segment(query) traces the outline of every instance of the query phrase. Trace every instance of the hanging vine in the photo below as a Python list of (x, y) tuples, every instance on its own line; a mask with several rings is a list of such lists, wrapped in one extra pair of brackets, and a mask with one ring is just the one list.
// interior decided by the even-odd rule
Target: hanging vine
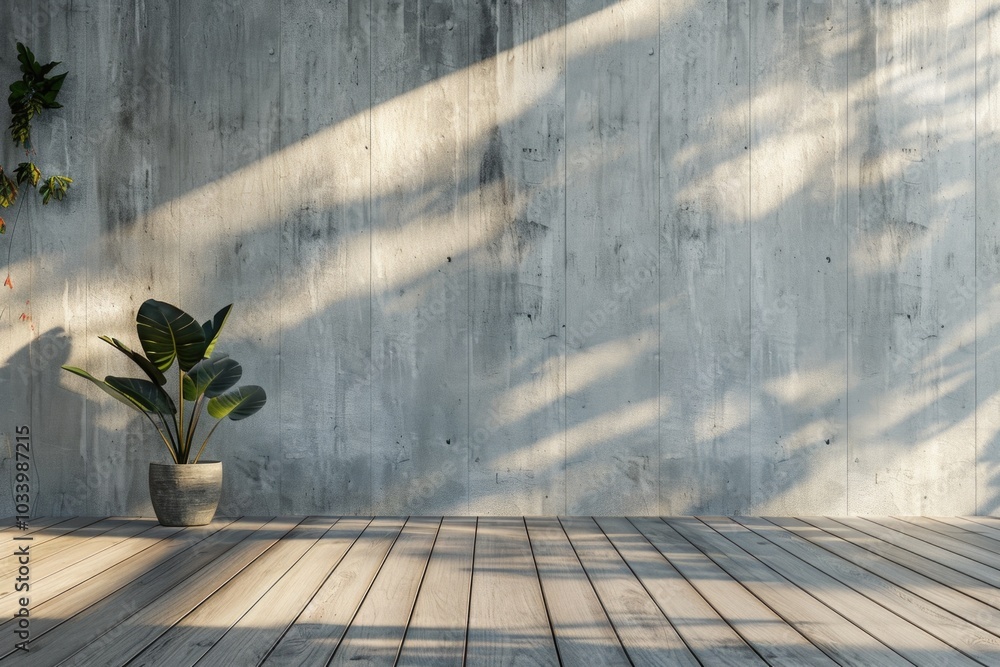
[[(11, 238), (8, 244), (7, 263), (8, 271), (4, 286), (14, 288), (9, 274), (10, 254), (13, 235), (23, 202), (23, 198), (18, 201), (21, 188), (28, 187), (36, 190), (44, 206), (53, 198), (59, 201), (63, 200), (73, 180), (65, 175), (44, 175), (34, 161), (36, 154), (31, 142), (32, 121), (45, 110), (60, 108), (57, 97), (67, 73), (49, 76), (53, 69), (61, 63), (55, 61), (42, 66), (29, 49), (18, 41), (16, 48), (22, 78), (10, 84), (8, 102), (11, 112), (10, 133), (16, 147), (23, 149), (26, 160), (19, 163), (15, 169), (9, 170), (0, 165), (0, 207), (7, 208), (18, 202), (18, 209), (11, 227)], [(0, 216), (0, 234), (6, 233), (6, 221)]]

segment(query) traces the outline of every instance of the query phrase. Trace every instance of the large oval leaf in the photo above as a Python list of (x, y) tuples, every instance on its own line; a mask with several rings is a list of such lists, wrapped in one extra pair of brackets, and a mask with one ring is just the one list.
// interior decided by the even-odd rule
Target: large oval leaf
[(218, 338), (232, 308), (232, 304), (229, 304), (217, 312), (212, 320), (203, 324), (203, 329), (206, 341), (206, 346), (203, 357), (210, 357), (217, 342)]
[(120, 391), (110, 386), (105, 382), (93, 376), (86, 371), (79, 368), (65, 365), (61, 368), (91, 381), (106, 393), (130, 407), (141, 411), (145, 411), (142, 407), (129, 397), (125, 395)]
[(261, 387), (254, 385), (246, 385), (209, 400), (207, 408), (209, 414), (216, 419), (221, 419), (228, 416), (232, 420), (236, 421), (251, 416), (261, 409), (266, 402), (266, 393)]
[(206, 346), (205, 334), (202, 326), (189, 315), (173, 305), (151, 299), (140, 305), (136, 320), (138, 337), (148, 359), (161, 371), (169, 369), (176, 359), (182, 371), (187, 372), (204, 357)]
[(128, 398), (141, 410), (148, 413), (154, 413), (166, 415), (173, 415), (177, 411), (172, 400), (167, 393), (154, 383), (147, 380), (109, 376), (105, 380), (108, 385)]
[(100, 336), (99, 339), (113, 346), (131, 359), (149, 376), (152, 381), (161, 386), (166, 384), (166, 379), (161, 370), (151, 363), (148, 359), (132, 349), (117, 339), (107, 336)]
[(183, 396), (185, 400), (195, 401), (203, 394), (210, 398), (216, 397), (234, 386), (240, 380), (242, 373), (241, 365), (236, 361), (225, 356), (216, 356), (218, 357), (203, 360), (194, 366), (184, 378), (183, 383)]

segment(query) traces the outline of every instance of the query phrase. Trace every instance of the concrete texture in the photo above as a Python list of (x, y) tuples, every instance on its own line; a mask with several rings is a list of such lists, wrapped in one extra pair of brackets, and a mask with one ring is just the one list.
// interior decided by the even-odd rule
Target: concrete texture
[[(0, 82), (14, 80), (16, 40), (69, 69), (59, 109), (36, 122), (37, 162), (76, 179), (68, 200), (43, 207), (33, 201), (6, 211), (12, 282), (0, 302), (0, 428), (7, 443), (0, 470), (12, 477), (15, 428), (31, 427), (33, 514), (151, 514), (145, 486), (147, 463), (166, 459), (144, 420), (58, 368), (70, 362), (103, 376), (129, 369), (97, 336), (108, 333), (134, 344), (134, 311), (149, 296), (170, 301), (205, 319), (225, 303), (236, 304), (220, 349), (242, 361), (246, 382), (265, 386), (270, 402), (257, 417), (219, 427), (208, 454), (226, 463), (222, 511), (231, 514), (963, 514), (1000, 512), (1000, 225), (1000, 138), (1000, 0), (646, 0), (242, 2), (13, 0), (0, 6)], [(4, 140), (0, 164), (22, 159)], [(0, 499), (0, 514), (14, 514), (13, 497)]]

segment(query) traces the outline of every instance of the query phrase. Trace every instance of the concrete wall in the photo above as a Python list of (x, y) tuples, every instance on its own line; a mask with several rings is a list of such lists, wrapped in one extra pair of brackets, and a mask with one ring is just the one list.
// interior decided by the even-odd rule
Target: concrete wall
[[(271, 396), (262, 414), (220, 428), (208, 452), (226, 463), (226, 513), (675, 514), (1000, 513), (1000, 0), (439, 0), (365, 1), (13, 0), (0, 5), (0, 81), (13, 80), (17, 39), (69, 69), (61, 109), (36, 123), (37, 161), (76, 178), (70, 198), (59, 204), (26, 203), (9, 234), (13, 288), (3, 290), (0, 347), (2, 474), (12, 475), (14, 429), (31, 426), (33, 514), (149, 514), (145, 467), (166, 456), (145, 422), (58, 367), (69, 361), (102, 376), (128, 368), (96, 336), (107, 333), (134, 343), (134, 310), (149, 296), (175, 303), (202, 318), (236, 302), (222, 345)], [(6, 140), (2, 164), (19, 158)], [(4, 494), (0, 514), (14, 513)]]

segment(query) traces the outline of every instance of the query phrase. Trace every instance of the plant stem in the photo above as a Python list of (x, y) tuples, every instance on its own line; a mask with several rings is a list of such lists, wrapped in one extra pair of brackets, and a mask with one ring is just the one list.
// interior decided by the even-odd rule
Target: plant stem
[(184, 410), (183, 381), (184, 373), (180, 366), (180, 361), (178, 358), (178, 412), (177, 433), (179, 444), (179, 457), (183, 463), (187, 463), (188, 453), (190, 446), (183, 430), (184, 424)]
[(170, 427), (173, 425), (173, 420), (168, 418), (162, 413), (157, 413), (162, 424), (163, 428), (170, 440), (170, 446), (176, 461), (177, 443), (177, 439)]
[(192, 463), (197, 463), (214, 431), (223, 420), (219, 419), (215, 424), (209, 432), (202, 444), (199, 450), (197, 455)]
[(21, 210), (23, 203), (23, 197), (18, 197), (18, 206), (14, 220), (11, 224), (11, 228), (7, 251), (6, 264), (6, 273), (9, 277), (10, 267), (10, 261), (13, 242), (13, 237), (16, 230), (16, 226)]
[[(179, 462), (176, 456), (172, 447), (160, 428), (153, 420), (149, 413), (142, 411), (142, 415), (143, 414), (147, 417), (158, 433), (169, 451), (173, 460), (175, 464)], [(161, 419), (162, 421), (162, 414)]]
[(191, 444), (194, 440), (194, 435), (202, 413), (202, 409), (205, 396), (203, 393), (194, 403), (189, 419), (189, 425), (187, 433), (187, 442)]

